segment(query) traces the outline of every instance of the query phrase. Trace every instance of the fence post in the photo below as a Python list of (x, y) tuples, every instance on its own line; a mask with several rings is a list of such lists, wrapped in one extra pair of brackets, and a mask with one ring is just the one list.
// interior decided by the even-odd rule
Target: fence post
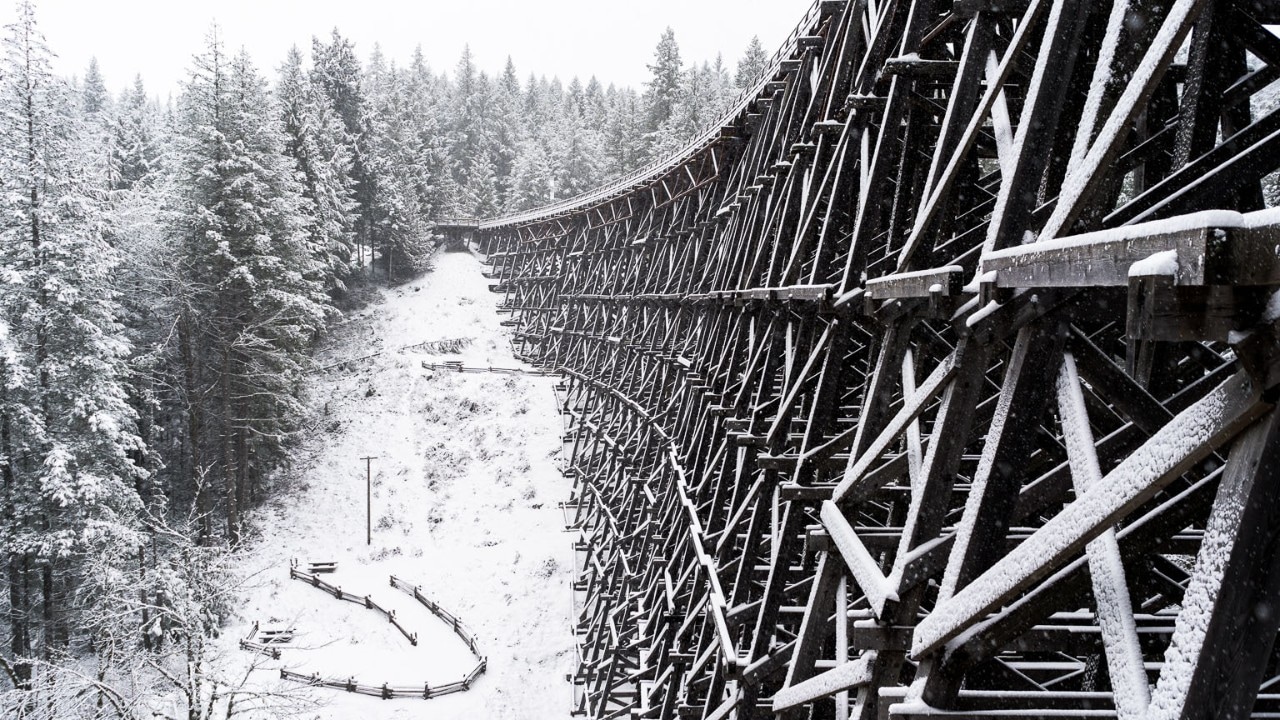
[(382, 684), (382, 693), (381, 697), (385, 700), (387, 699), (391, 699), (392, 695), (387, 683)]

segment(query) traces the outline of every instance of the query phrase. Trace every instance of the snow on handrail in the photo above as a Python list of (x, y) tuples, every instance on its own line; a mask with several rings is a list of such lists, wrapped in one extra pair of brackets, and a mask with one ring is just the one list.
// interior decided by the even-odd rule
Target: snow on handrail
[(624, 194), (642, 184), (642, 180), (655, 179), (680, 166), (712, 144), (732, 118), (745, 111), (775, 78), (782, 68), (782, 63), (799, 49), (799, 39), (822, 18), (822, 6), (831, 0), (814, 0), (813, 4), (770, 60), (755, 85), (743, 91), (735, 102), (701, 135), (681, 149), (642, 168), (587, 192), (531, 210), (479, 221), (476, 225), (483, 230), (540, 220), (578, 207), (593, 206), (605, 200)]

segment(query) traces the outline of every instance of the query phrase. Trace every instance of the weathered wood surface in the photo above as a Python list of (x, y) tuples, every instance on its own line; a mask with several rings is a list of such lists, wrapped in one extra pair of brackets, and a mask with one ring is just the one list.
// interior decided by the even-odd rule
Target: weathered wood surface
[(487, 260), (522, 359), (566, 378), (559, 397), (568, 422), (566, 468), (576, 487), (565, 507), (577, 551), (575, 712), (592, 718), (1261, 717), (1280, 712), (1275, 636), (1275, 608), (1274, 421), (1280, 374), (1280, 218), (1262, 192), (1280, 166), (1280, 116), (1266, 99), (1280, 75), (1280, 41), (1263, 25), (1276, 19), (1270, 3), (1198, 0), (1149, 3), (821, 0), (801, 22), (763, 80), (713, 129), (676, 156), (584, 196), (533, 212), (454, 225)]

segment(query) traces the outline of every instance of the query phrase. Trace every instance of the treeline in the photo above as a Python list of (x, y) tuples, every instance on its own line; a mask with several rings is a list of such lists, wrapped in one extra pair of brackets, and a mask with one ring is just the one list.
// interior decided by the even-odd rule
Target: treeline
[(0, 651), (0, 715), (19, 718), (229, 716), (259, 701), (220, 669), (212, 643), (226, 608), (229, 555), (252, 533), (245, 512), (264, 499), (306, 420), (302, 398), (311, 349), (363, 284), (404, 280), (425, 268), (435, 242), (430, 229), (437, 218), (511, 213), (575, 195), (677, 148), (714, 120), (766, 64), (757, 40), (731, 74), (719, 60), (685, 68), (669, 29), (658, 45), (645, 92), (588, 82), (519, 78), (512, 62), (491, 78), (465, 52), (452, 74), (433, 72), (419, 53), (402, 68), (375, 51), (365, 62), (338, 32), (291, 52), (275, 73), (266, 73), (243, 51), (229, 51), (215, 27), (192, 62), (179, 96), (164, 105), (150, 98), (140, 77), (125, 92), (113, 95), (95, 62), (74, 82), (55, 75), (31, 2), (24, 0), (5, 38), (0, 83), (0, 517), (5, 651)]

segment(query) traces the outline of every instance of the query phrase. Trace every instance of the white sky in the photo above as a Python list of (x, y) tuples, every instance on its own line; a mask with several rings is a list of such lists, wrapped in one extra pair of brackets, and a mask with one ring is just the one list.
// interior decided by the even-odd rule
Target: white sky
[[(312, 35), (326, 36), (335, 25), (354, 42), (363, 61), (377, 42), (387, 57), (404, 64), (419, 43), (434, 71), (451, 70), (468, 42), (480, 67), (494, 75), (511, 55), (523, 83), (531, 71), (567, 81), (576, 74), (641, 89), (660, 34), (668, 25), (674, 29), (684, 62), (711, 60), (722, 50), (727, 66), (734, 67), (752, 35), (758, 35), (769, 54), (778, 47), (802, 17), (813, 0), (511, 0), (219, 0), (37, 0), (37, 20), (58, 58), (54, 69), (67, 75), (82, 75), (91, 57), (96, 56), (111, 91), (119, 92), (140, 72), (150, 93), (162, 97), (177, 89), (191, 58), (200, 49), (211, 22), (216, 19), (230, 48), (246, 47), (259, 67), (272, 78), (291, 44), (309, 50)], [(13, 4), (0, 2), (0, 17), (6, 24), (14, 18)]]

